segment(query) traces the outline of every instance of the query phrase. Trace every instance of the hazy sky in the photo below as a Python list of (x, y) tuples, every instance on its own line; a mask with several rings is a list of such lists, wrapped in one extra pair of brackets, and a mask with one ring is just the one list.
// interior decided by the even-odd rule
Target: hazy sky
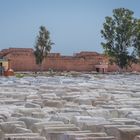
[(140, 0), (0, 0), (0, 49), (12, 47), (33, 48), (35, 43), (35, 40), (41, 25), (45, 26), (50, 31), (51, 35), (51, 39), (55, 44), (50, 52), (59, 52), (66, 55), (70, 55), (77, 52), (84, 51), (92, 51), (103, 52), (100, 44), (102, 40), (101, 37), (100, 31), (105, 18), (105, 16), (112, 16), (112, 11), (114, 8), (118, 8), (122, 7), (127, 8), (135, 12), (135, 17), (140, 18)]

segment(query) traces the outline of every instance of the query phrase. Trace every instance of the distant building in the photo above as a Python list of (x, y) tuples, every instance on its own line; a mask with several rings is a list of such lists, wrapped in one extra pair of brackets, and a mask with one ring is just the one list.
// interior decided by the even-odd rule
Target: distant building
[(3, 59), (1, 56), (0, 61), (0, 65), (5, 69), (3, 70), (7, 70), (9, 66), (9, 64), (7, 63), (9, 63), (7, 59)]
[[(42, 69), (44, 71), (51, 69), (52, 69), (55, 71), (91, 71), (104, 72), (117, 71), (117, 69), (116, 65), (108, 65), (108, 58), (103, 55), (96, 52), (85, 52), (87, 51), (83, 52), (77, 53), (72, 56), (61, 56), (61, 54), (59, 53), (50, 53), (47, 58), (43, 61), (41, 70)], [(4, 49), (0, 51), (0, 57), (2, 57), (10, 61), (10, 68), (11, 68), (15, 71), (36, 71), (40, 70), (40, 68), (35, 62), (35, 58), (33, 49), (29, 48), (11, 48), (7, 49)], [(132, 69), (129, 69), (129, 71), (140, 71), (140, 65), (133, 65)]]

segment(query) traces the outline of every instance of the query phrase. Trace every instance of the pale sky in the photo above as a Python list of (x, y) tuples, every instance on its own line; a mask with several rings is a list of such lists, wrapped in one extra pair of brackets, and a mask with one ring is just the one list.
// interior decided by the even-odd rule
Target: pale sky
[(25, 48), (34, 48), (35, 40), (41, 25), (45, 26), (50, 32), (51, 36), (51, 40), (56, 44), (52, 48), (51, 52), (58, 52), (64, 55), (71, 55), (74, 53), (82, 51), (90, 51), (103, 52), (102, 48), (100, 44), (102, 40), (101, 37), (100, 30), (102, 29), (102, 25), (106, 16), (112, 16), (112, 10), (116, 8), (120, 8), (125, 7), (135, 12), (134, 16), (140, 19), (140, 11), (139, 13), (140, 5), (140, 0), (0, 0), (0, 49), (12, 47)]

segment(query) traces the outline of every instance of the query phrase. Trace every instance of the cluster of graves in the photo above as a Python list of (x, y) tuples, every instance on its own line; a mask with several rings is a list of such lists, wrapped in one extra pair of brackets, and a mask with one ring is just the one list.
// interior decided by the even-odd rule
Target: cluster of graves
[(84, 74), (78, 77), (67, 77), (63, 76), (45, 77), (41, 76), (35, 77), (26, 77), (20, 78), (12, 77), (8, 78), (4, 77), (0, 77), (0, 140), (140, 140), (140, 75), (92, 75)]

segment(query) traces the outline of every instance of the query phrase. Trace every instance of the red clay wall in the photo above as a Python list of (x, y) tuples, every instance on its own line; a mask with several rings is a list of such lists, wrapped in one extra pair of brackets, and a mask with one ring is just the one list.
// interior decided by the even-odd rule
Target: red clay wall
[[(123, 69), (123, 71), (132, 72), (140, 72), (140, 64), (133, 64), (132, 66), (126, 69)], [(108, 68), (108, 72), (114, 72), (119, 70), (118, 66), (114, 65), (109, 65)]]
[[(73, 56), (62, 56), (58, 53), (53, 53), (49, 54), (48, 58), (43, 61), (41, 69), (45, 71), (46, 70), (50, 69), (50, 68), (57, 71), (95, 71), (95, 65), (99, 64), (101, 62), (107, 62), (107, 58), (106, 58), (102, 55), (95, 52), (80, 52), (82, 53), (78, 53)], [(11, 48), (9, 49), (5, 49), (0, 52), (0, 55), (6, 57), (4, 58), (10, 59), (11, 68), (15, 71), (36, 71), (40, 70), (40, 68), (35, 62), (35, 58), (33, 53), (33, 49), (17, 48)], [(140, 66), (139, 64), (135, 64), (131, 67), (133, 68), (129, 68), (129, 71), (139, 71), (140, 73)], [(108, 67), (108, 71), (110, 72), (119, 70), (118, 69), (117, 66), (113, 65), (109, 65)]]
[[(60, 54), (50, 54), (48, 58), (43, 61), (41, 70), (47, 70), (51, 68), (51, 69), (59, 71), (91, 71), (95, 70), (95, 69), (94, 65), (98, 64), (103, 58), (103, 56), (94, 52), (82, 52), (84, 53), (80, 53), (75, 56), (60, 56)], [(7, 49), (3, 51), (2, 51), (6, 58), (9, 59), (10, 59), (11, 64), (11, 68), (15, 71), (37, 71), (41, 68), (35, 63), (35, 58), (33, 53), (33, 49), (32, 51), (27, 49)]]

